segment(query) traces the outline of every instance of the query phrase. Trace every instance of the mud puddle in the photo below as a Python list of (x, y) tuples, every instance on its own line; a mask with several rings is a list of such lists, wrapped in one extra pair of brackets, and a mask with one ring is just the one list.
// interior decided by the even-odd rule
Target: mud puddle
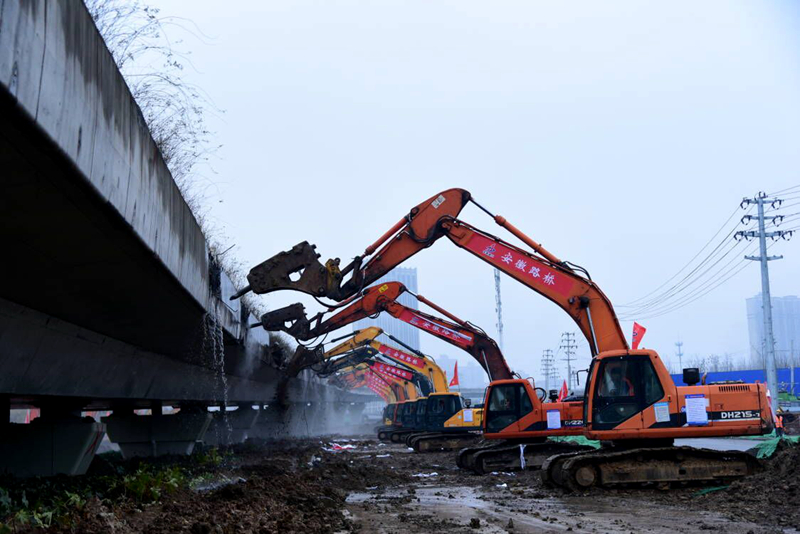
[(611, 533), (651, 532), (656, 533), (680, 532), (685, 533), (719, 531), (728, 533), (755, 534), (781, 531), (745, 522), (737, 523), (711, 512), (688, 512), (678, 507), (624, 500), (572, 498), (531, 497), (526, 490), (512, 489), (507, 485), (488, 491), (476, 486), (412, 485), (387, 491), (358, 492), (350, 494), (346, 500), (347, 517), (362, 531), (388, 534), (429, 532), (432, 527), (439, 532), (456, 533), (464, 532), (499, 533), (558, 533), (562, 532)]
[(407, 454), (404, 446), (393, 445), (371, 450), (391, 455), (385, 466), (407, 476), (404, 482), (388, 487), (377, 487), (350, 493), (345, 500), (346, 515), (356, 531), (392, 534), (426, 532), (462, 533), (473, 532), (551, 533), (562, 532), (611, 533), (694, 533), (716, 531), (736, 534), (795, 533), (792, 528), (782, 529), (724, 515), (713, 507), (705, 508), (695, 503), (687, 505), (696, 489), (685, 489), (670, 493), (648, 490), (596, 492), (584, 495), (574, 495), (560, 490), (543, 487), (536, 472), (498, 473), (482, 476), (468, 474), (454, 467), (450, 453)]

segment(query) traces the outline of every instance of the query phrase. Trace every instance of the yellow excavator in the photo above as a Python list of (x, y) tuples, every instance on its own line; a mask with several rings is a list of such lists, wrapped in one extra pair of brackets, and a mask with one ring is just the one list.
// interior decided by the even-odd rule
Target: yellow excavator
[[(380, 361), (370, 359), (376, 354), (370, 347), (361, 347), (334, 361), (330, 361), (322, 368), (317, 371), (320, 376), (329, 377), (330, 383), (346, 389), (356, 389), (362, 387), (368, 387), (387, 402), (383, 415), (384, 424), (376, 429), (380, 440), (389, 441), (394, 431), (416, 427), (424, 421), (427, 396), (418, 396), (416, 384), (428, 381), (417, 372), (415, 378), (422, 377), (422, 381), (403, 380), (387, 371), (392, 367), (395, 373), (411, 372), (399, 367), (389, 366)], [(423, 389), (431, 390), (429, 385)]]
[[(398, 403), (395, 416), (391, 420), (387, 417), (392, 411), (385, 411), (384, 426), (378, 429), (379, 439), (405, 443), (419, 452), (438, 450), (451, 450), (462, 447), (467, 442), (474, 441), (482, 425), (483, 408), (472, 408), (470, 399), (463, 399), (459, 393), (449, 391), (446, 374), (432, 358), (411, 348), (378, 327), (369, 327), (333, 341), (346, 340), (323, 354), (322, 358), (327, 361), (338, 356), (366, 351), (373, 357), (380, 356), (400, 366), (425, 377), (427, 381), (416, 381), (422, 397), (413, 402), (409, 401)], [(376, 340), (380, 335), (385, 335), (408, 350), (408, 352)]]

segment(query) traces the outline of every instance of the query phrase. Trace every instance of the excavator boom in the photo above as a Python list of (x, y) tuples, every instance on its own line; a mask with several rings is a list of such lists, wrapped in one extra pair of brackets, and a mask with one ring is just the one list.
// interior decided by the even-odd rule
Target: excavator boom
[[(345, 341), (325, 352), (323, 358), (332, 358), (355, 350), (362, 347), (369, 347), (386, 358), (410, 370), (418, 372), (424, 376), (431, 382), (433, 392), (448, 392), (449, 388), (445, 373), (433, 360), (424, 354), (409, 347), (407, 352), (376, 340), (379, 336), (384, 335), (397, 343), (405, 346), (401, 341), (377, 327), (373, 326), (356, 331)], [(423, 391), (424, 396), (430, 392)]]
[[(304, 241), (288, 251), (282, 252), (254, 267), (248, 275), (248, 285), (232, 297), (237, 298), (251, 290), (259, 294), (282, 290), (295, 290), (319, 297), (327, 297), (339, 302), (351, 297), (421, 250), (429, 246), (442, 235), (439, 226), (442, 221), (457, 216), (470, 199), (470, 192), (457, 188), (444, 191), (412, 208), (408, 214), (344, 268), (339, 269), (340, 259), (330, 259), (323, 265), (318, 259), (320, 255), (315, 251), (316, 246)], [(362, 262), (364, 258), (370, 256), (390, 239), (388, 243), (366, 262)], [(343, 278), (352, 272), (350, 279), (345, 282)], [(298, 276), (297, 280), (291, 280), (292, 275)]]
[[(359, 320), (385, 311), (394, 317), (443, 340), (471, 354), (475, 359), (487, 372), (491, 380), (512, 378), (513, 375), (496, 343), (480, 329), (450, 314), (450, 320), (443, 319), (403, 305), (396, 299), (408, 290), (399, 282), (389, 282), (365, 289), (360, 297), (323, 322), (321, 314), (308, 320), (302, 305), (296, 304), (264, 314), (261, 318), (261, 325), (266, 329), (272, 331), (278, 330), (286, 332), (299, 340), (309, 340), (323, 335)], [(306, 349), (301, 347), (288, 367), (299, 370), (298, 361), (308, 362)]]
[[(445, 235), (453, 244), (486, 262), (555, 303), (572, 317), (588, 341), (592, 355), (609, 350), (627, 349), (628, 345), (610, 301), (584, 271), (556, 257), (501, 216), (491, 214), (471, 198), (470, 193), (462, 189), (449, 189), (412, 208), (407, 216), (396, 224), (343, 270), (338, 270), (338, 259), (330, 260), (324, 265), (319, 262), (315, 247), (305, 242), (275, 256), (253, 268), (248, 276), (250, 284), (245, 290), (262, 294), (284, 289), (296, 290), (346, 303), (366, 287), (421, 250), (432, 245)], [(458, 219), (458, 215), (469, 200), (491, 215), (494, 221), (528, 246), (530, 251), (514, 245)], [(273, 312), (272, 318), (275, 322), (297, 319), (303, 315), (300, 305)], [(299, 280), (292, 281), (288, 274), (299, 274)], [(352, 271), (350, 279), (344, 283), (344, 276)], [(302, 336), (304, 332), (297, 331), (289, 334)]]

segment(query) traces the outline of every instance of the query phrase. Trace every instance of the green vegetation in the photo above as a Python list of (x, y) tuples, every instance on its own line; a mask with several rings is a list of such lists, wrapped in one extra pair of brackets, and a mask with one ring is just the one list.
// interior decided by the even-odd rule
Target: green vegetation
[(200, 482), (212, 478), (211, 472), (218, 468), (229, 454), (221, 454), (215, 447), (199, 455), (186, 459), (180, 459), (176, 466), (175, 459), (164, 459), (123, 461), (119, 454), (110, 453), (97, 457), (100, 461), (93, 467), (103, 472), (79, 477), (68, 477), (64, 476), (40, 479), (0, 479), (0, 534), (11, 534), (23, 529), (33, 528), (44, 529), (54, 526), (69, 527), (76, 516), (82, 513), (92, 500), (107, 504), (129, 502), (138, 506), (157, 503), (183, 489), (191, 489)]

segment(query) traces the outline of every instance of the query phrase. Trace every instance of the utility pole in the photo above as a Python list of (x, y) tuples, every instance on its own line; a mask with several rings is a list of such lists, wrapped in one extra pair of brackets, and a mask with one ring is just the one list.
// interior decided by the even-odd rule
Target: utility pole
[(500, 283), (500, 272), (498, 269), (494, 269), (494, 275), (495, 289), (497, 322), (496, 326), (498, 333), (498, 342), (501, 352), (503, 351), (503, 333), (502, 310), (501, 292)]
[(757, 216), (745, 215), (742, 219), (742, 224), (757, 218), (758, 224), (758, 231), (738, 231), (734, 236), (737, 240), (744, 239), (759, 239), (759, 256), (744, 256), (748, 260), (760, 262), (761, 268), (762, 302), (764, 325), (764, 339), (766, 358), (766, 367), (765, 371), (769, 390), (776, 407), (779, 394), (775, 358), (775, 346), (773, 332), (772, 309), (769, 281), (768, 262), (784, 258), (781, 256), (767, 256), (766, 238), (775, 239), (779, 238), (786, 239), (791, 236), (792, 231), (777, 231), (767, 232), (765, 228), (765, 221), (769, 220), (774, 224), (778, 224), (784, 217), (780, 215), (772, 216), (765, 216), (764, 209), (766, 203), (774, 209), (780, 206), (783, 200), (770, 198), (764, 192), (760, 192), (753, 198), (743, 198), (741, 207), (754, 204), (757, 206)]
[(677, 354), (676, 354), (679, 359), (679, 362), (680, 372), (683, 372), (682, 360), (683, 352), (682, 350), (683, 342), (681, 341), (674, 343), (677, 348)]
[(794, 338), (789, 343), (791, 350), (789, 353), (789, 365), (792, 369), (789, 373), (790, 379), (792, 382), (792, 386), (789, 391), (789, 395), (794, 395)]
[(572, 376), (572, 370), (571, 372), (573, 357), (578, 346), (575, 342), (575, 333), (569, 332), (564, 332), (562, 335), (562, 340), (559, 348), (563, 349), (566, 357), (562, 360), (567, 362), (567, 389), (571, 392), (573, 383)]
[(542, 373), (545, 379), (545, 390), (549, 393), (551, 386), (551, 380), (556, 380), (556, 372), (553, 354), (551, 349), (546, 349), (543, 351), (542, 362)]

